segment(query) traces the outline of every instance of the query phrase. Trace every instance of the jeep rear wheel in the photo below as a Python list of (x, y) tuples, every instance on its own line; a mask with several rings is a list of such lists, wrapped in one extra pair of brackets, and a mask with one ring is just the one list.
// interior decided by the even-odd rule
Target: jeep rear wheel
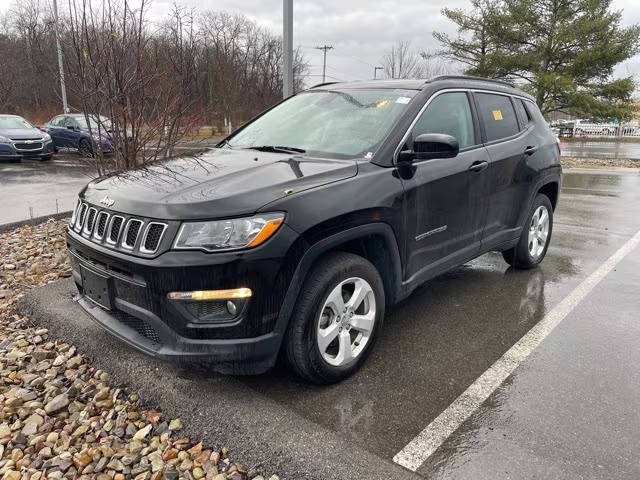
[(314, 383), (323, 384), (333, 383), (342, 380), (358, 369), (372, 348), (384, 316), (385, 302), (382, 279), (374, 266), (364, 258), (350, 253), (336, 252), (322, 258), (309, 274), (300, 293), (287, 334), (285, 349), (289, 364), (300, 376)]
[(543, 194), (538, 194), (535, 199), (517, 245), (510, 249), (502, 252), (504, 260), (514, 267), (526, 269), (535, 267), (544, 259), (550, 242), (553, 226), (553, 211), (551, 203), (548, 197)]

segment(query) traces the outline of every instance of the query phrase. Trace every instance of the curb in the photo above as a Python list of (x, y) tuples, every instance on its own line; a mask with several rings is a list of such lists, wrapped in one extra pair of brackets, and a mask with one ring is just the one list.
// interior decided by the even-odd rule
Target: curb
[(195, 440), (201, 440), (215, 448), (227, 447), (234, 461), (268, 474), (276, 473), (284, 480), (337, 480), (356, 479), (379, 480), (415, 480), (423, 478), (374, 454), (329, 430), (310, 421), (245, 384), (239, 378), (211, 373), (202, 368), (196, 369), (191, 366), (180, 366), (146, 356), (112, 337), (96, 324), (72, 298), (77, 292), (72, 279), (66, 279), (29, 291), (18, 303), (18, 310), (37, 324), (49, 329), (53, 337), (76, 345), (80, 352), (92, 359), (93, 366), (108, 371), (115, 382), (140, 394), (146, 405), (160, 409), (167, 418), (181, 418), (185, 425), (184, 434)]
[(72, 211), (64, 211), (64, 212), (36, 217), (29, 219), (0, 225), (0, 233), (4, 233), (19, 227), (27, 225), (30, 226), (34, 226), (45, 222), (51, 218), (55, 219), (59, 219), (72, 216)]

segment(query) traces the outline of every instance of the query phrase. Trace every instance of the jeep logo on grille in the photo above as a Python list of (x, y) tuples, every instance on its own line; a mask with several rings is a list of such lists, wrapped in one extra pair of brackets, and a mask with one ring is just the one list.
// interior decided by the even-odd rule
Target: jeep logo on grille
[(106, 196), (100, 200), (100, 203), (110, 207), (115, 203), (115, 200), (112, 199), (107, 196)]

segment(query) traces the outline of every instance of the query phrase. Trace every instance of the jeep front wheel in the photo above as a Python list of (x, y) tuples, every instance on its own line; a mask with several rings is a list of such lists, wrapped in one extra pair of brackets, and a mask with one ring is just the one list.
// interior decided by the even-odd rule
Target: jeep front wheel
[(376, 268), (366, 259), (350, 253), (336, 252), (322, 258), (308, 276), (300, 293), (287, 334), (285, 345), (288, 362), (299, 375), (312, 382), (322, 384), (332, 383), (342, 380), (359, 368), (372, 348), (384, 316), (385, 300), (382, 280)]

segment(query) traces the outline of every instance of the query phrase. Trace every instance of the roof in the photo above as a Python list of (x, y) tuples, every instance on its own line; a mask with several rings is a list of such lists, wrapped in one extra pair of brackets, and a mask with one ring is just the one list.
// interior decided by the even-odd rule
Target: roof
[(440, 85), (452, 88), (481, 88), (519, 95), (531, 98), (531, 97), (513, 84), (503, 80), (461, 75), (444, 75), (426, 79), (405, 79), (383, 80), (358, 81), (344, 82), (334, 82), (317, 85), (310, 88), (315, 89), (329, 89), (338, 87), (342, 89), (365, 89), (369, 88), (392, 89), (423, 90), (431, 86)]

